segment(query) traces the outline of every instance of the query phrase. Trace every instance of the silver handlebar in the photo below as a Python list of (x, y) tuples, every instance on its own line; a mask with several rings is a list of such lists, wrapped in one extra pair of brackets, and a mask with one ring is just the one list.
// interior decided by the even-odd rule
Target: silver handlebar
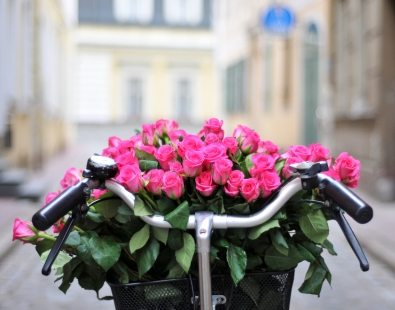
[[(246, 216), (220, 215), (213, 215), (213, 228), (216, 229), (239, 228), (247, 228), (259, 225), (267, 221), (279, 211), (291, 197), (302, 189), (302, 183), (300, 178), (295, 178), (284, 186), (279, 192), (276, 198), (263, 209), (256, 213)], [(135, 198), (133, 194), (128, 191), (119, 183), (113, 180), (107, 180), (105, 183), (105, 187), (122, 199), (133, 210)], [(153, 215), (151, 216), (146, 216), (140, 217), (143, 221), (152, 226), (163, 228), (171, 228), (172, 226), (165, 220), (163, 216), (157, 215)], [(190, 215), (188, 220), (187, 229), (196, 229), (196, 220), (195, 215)]]

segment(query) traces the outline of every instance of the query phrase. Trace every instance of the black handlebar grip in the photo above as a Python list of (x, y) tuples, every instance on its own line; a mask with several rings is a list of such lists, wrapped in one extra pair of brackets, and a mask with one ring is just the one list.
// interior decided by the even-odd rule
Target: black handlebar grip
[(373, 215), (373, 210), (371, 206), (370, 206), (344, 185), (328, 176), (322, 174), (318, 174), (318, 179), (321, 186), (320, 186), (325, 195), (332, 199), (335, 203), (355, 220), (359, 223), (363, 224), (368, 222), (372, 219)]
[(77, 184), (69, 188), (62, 193), (39, 211), (34, 214), (32, 218), (32, 222), (35, 228), (42, 231), (46, 230), (50, 227), (70, 211), (77, 205), (84, 203), (86, 198), (85, 190), (88, 186), (87, 182), (82, 181)]

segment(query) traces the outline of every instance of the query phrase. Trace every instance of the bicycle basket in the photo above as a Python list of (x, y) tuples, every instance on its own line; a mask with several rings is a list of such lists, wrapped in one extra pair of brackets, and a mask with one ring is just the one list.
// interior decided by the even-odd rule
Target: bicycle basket
[[(246, 310), (263, 309), (284, 310), (289, 309), (290, 298), (294, 276), (294, 270), (289, 271), (257, 273), (247, 274), (237, 287), (235, 287), (229, 275), (214, 275), (212, 278), (212, 295), (224, 295), (227, 301), (225, 305), (217, 305), (215, 309), (229, 309)], [(113, 294), (115, 306), (117, 310), (135, 309), (154, 310), (172, 310), (199, 309), (199, 304), (198, 300), (199, 292), (199, 285), (197, 279), (192, 279), (187, 278), (183, 279), (166, 280), (125, 284), (126, 285), (109, 283)]]

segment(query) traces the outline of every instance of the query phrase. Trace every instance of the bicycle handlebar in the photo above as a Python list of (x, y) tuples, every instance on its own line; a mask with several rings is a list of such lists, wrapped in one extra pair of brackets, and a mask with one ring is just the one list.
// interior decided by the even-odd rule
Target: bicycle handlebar
[(43, 231), (49, 228), (61, 218), (74, 208), (75, 206), (83, 204), (86, 202), (86, 189), (95, 187), (97, 184), (97, 182), (90, 179), (84, 179), (84, 180), (75, 185), (71, 186), (43, 208), (39, 211), (34, 214), (32, 220), (33, 225), (39, 230)]
[(326, 196), (330, 198), (343, 210), (353, 218), (356, 222), (363, 224), (368, 222), (372, 219), (373, 215), (373, 211), (372, 207), (365, 202), (354, 193), (347, 188), (347, 187), (328, 176), (323, 174), (319, 174), (317, 175), (321, 190)]

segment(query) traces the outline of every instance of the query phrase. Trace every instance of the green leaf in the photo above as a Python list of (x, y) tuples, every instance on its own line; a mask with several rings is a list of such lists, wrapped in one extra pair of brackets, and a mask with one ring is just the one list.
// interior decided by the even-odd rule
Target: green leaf
[(189, 211), (189, 206), (188, 201), (184, 201), (174, 210), (165, 216), (165, 220), (169, 223), (170, 223), (173, 228), (177, 228), (182, 230), (186, 230), (190, 212)]
[(313, 262), (316, 258), (311, 252), (302, 245), (300, 244), (296, 244), (296, 246), (300, 254), (303, 258), (305, 260), (309, 262)]
[(282, 160), (277, 160), (276, 164), (275, 165), (275, 169), (278, 175), (281, 175), (281, 172), (284, 166), (286, 161), (285, 159), (280, 159)]
[(69, 235), (65, 243), (65, 245), (73, 247), (77, 247), (81, 242), (81, 238), (78, 232), (76, 231), (72, 231)]
[(132, 210), (124, 203), (123, 203), (119, 206), (118, 210), (118, 214), (128, 216), (133, 216), (134, 214)]
[(168, 240), (167, 241), (169, 248), (176, 251), (183, 247), (183, 235), (182, 231), (175, 229), (170, 229), (169, 232)]
[(272, 242), (273, 246), (281, 253), (285, 255), (288, 255), (289, 247), (287, 242), (282, 234), (281, 230), (279, 229), (273, 229), (271, 230), (270, 231), (270, 235)]
[(96, 265), (85, 265), (83, 269), (83, 272), (76, 278), (78, 278), (78, 282), (81, 287), (88, 290), (93, 290), (97, 292), (100, 290), (103, 285), (105, 281), (105, 279), (106, 273), (102, 270)]
[(158, 162), (154, 160), (140, 160), (139, 163), (139, 167), (141, 171), (149, 171), (149, 170), (158, 168)]
[(54, 243), (54, 241), (46, 239), (42, 239), (42, 240), (37, 241), (36, 248), (37, 253), (41, 256), (42, 253), (48, 250), (49, 250), (53, 247)]
[(78, 276), (82, 270), (82, 268), (79, 268), (83, 266), (82, 261), (77, 257), (73, 257), (68, 263), (63, 266), (63, 273), (62, 282), (59, 288), (62, 292), (66, 294), (66, 293), (74, 279), (74, 278)]
[[(56, 270), (63, 267), (66, 264), (72, 259), (72, 257), (66, 253), (62, 251), (60, 251), (57, 256), (52, 266), (52, 270)], [(47, 250), (41, 254), (40, 259), (43, 262), (45, 262), (49, 254), (50, 250)]]
[(193, 237), (188, 233), (183, 233), (183, 247), (176, 251), (175, 256), (178, 263), (186, 273), (188, 273), (195, 251), (195, 242)]
[(145, 245), (149, 239), (150, 235), (150, 226), (146, 223), (144, 226), (131, 237), (129, 244), (129, 249), (131, 254), (133, 254), (136, 250), (140, 249), (145, 246)]
[(151, 269), (155, 262), (159, 254), (160, 245), (159, 244), (157, 240), (153, 238), (151, 238), (151, 239), (147, 245), (140, 250), (139, 249), (137, 260), (137, 264), (139, 276), (141, 278), (145, 273)]
[(247, 265), (246, 269), (249, 270), (253, 270), (262, 265), (263, 262), (260, 256), (256, 255), (248, 255), (247, 260)]
[(231, 243), (229, 247), (227, 250), (227, 261), (230, 268), (231, 276), (236, 286), (242, 279), (243, 279), (247, 265), (247, 256), (245, 251), (241, 248), (232, 244)]
[(89, 249), (91, 252), (92, 256), (96, 263), (100, 266), (107, 272), (118, 260), (120, 256), (121, 252), (121, 246), (116, 242), (109, 238), (101, 238), (97, 236), (93, 236), (89, 241)]
[(118, 212), (118, 208), (122, 203), (123, 202), (119, 199), (109, 199), (111, 200), (106, 200), (99, 202), (95, 205), (95, 210), (99, 213), (104, 216), (104, 218), (108, 219), (112, 218), (116, 216)]
[(287, 270), (295, 267), (299, 262), (303, 260), (303, 259), (294, 245), (290, 244), (289, 249), (288, 255), (285, 255), (280, 252), (273, 246), (269, 247), (265, 254), (264, 260), (267, 265), (273, 270)]
[(157, 206), (158, 210), (161, 214), (165, 214), (169, 213), (176, 208), (176, 204), (175, 201), (167, 197), (162, 197), (161, 199), (157, 200)]
[(166, 245), (168, 238), (169, 233), (169, 229), (166, 228), (154, 227), (155, 226), (151, 227), (154, 238), (161, 242), (165, 245)]
[(136, 195), (135, 197), (134, 208), (134, 212), (135, 216), (145, 216), (152, 215), (153, 213), (153, 211), (145, 204), (143, 200)]
[(226, 207), (227, 212), (228, 211), (231, 211), (237, 214), (250, 214), (250, 208), (248, 203), (239, 203), (241, 204), (237, 204)]
[(337, 255), (336, 250), (335, 252), (334, 247), (332, 243), (327, 239), (322, 243), (324, 244), (322, 244), (325, 249), (327, 249), (328, 252), (332, 255)]
[(135, 153), (136, 157), (140, 160), (149, 160), (154, 161), (156, 160), (154, 155), (152, 155), (148, 153), (137, 148), (135, 148)]
[(279, 221), (277, 220), (269, 220), (269, 221), (262, 224), (251, 229), (248, 235), (248, 238), (252, 240), (254, 240), (260, 237), (262, 233), (263, 233), (277, 227), (280, 227)]
[(327, 276), (327, 271), (316, 261), (312, 263), (311, 263), (305, 277), (304, 281), (299, 289), (300, 292), (310, 294), (314, 294), (319, 296), (323, 283)]
[(178, 264), (176, 260), (174, 260), (170, 263), (169, 272), (167, 276), (168, 279), (174, 279), (181, 278), (185, 276), (185, 272), (182, 267)]
[(314, 242), (321, 244), (325, 241), (329, 234), (329, 229), (326, 218), (321, 210), (317, 209), (305, 215), (302, 215), (299, 219), (299, 223), (300, 227), (303, 232), (308, 238)]

